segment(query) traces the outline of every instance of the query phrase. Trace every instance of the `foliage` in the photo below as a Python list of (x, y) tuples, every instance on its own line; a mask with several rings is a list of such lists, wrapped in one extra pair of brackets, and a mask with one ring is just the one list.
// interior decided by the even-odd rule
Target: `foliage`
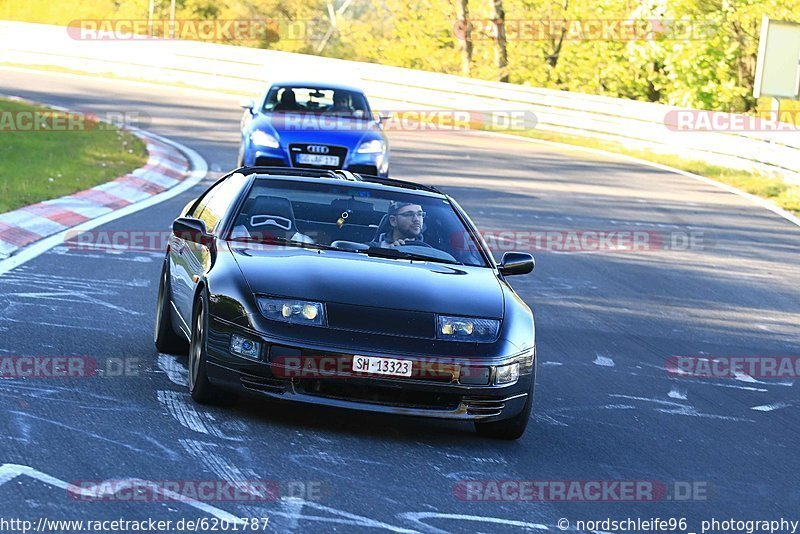
[[(800, 18), (800, 0), (504, 0), (510, 82), (535, 86), (660, 102), (672, 105), (729, 111), (751, 111), (755, 108), (752, 92), (761, 16), (787, 20)], [(177, 18), (187, 20), (272, 20), (275, 29), (258, 39), (222, 39), (226, 43), (381, 63), (458, 75), (462, 70), (459, 36), (456, 27), (458, 0), (336, 0), (329, 6), (327, 0), (292, 1), (288, 0), (177, 0)], [(2, 0), (0, 17), (62, 25), (79, 18), (147, 18), (147, 0), (64, 0), (58, 4), (42, 0)], [(474, 44), (471, 76), (492, 80), (500, 79), (494, 59), (495, 45), (490, 27), (493, 0), (472, 0), (469, 4)], [(606, 21), (649, 28), (632, 38), (621, 29), (604, 37), (585, 30), (589, 21)], [(169, 16), (169, 1), (156, 1), (156, 18), (165, 19)], [(571, 28), (561, 38), (559, 23)], [(540, 31), (522, 31), (534, 27)]]

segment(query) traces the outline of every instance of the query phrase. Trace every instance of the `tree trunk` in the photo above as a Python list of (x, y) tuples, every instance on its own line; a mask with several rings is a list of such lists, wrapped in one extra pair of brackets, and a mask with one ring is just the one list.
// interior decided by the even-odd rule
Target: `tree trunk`
[(502, 82), (509, 82), (508, 66), (507, 43), (505, 25), (505, 14), (503, 4), (503, 0), (492, 0), (493, 15), (492, 16), (495, 29), (496, 46), (495, 51), (495, 62), (498, 72), (498, 80)]
[(469, 76), (471, 72), (471, 64), (473, 51), (473, 47), (471, 31), (471, 27), (469, 19), (469, 11), (468, 0), (457, 0), (457, 14), (456, 35), (460, 42), (462, 61), (462, 66), (461, 70), (463, 76)]

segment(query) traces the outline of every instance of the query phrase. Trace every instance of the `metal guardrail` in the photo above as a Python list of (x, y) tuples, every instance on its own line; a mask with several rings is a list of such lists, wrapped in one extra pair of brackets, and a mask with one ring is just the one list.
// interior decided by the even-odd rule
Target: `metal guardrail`
[(536, 114), (539, 129), (618, 142), (626, 146), (703, 161), (710, 164), (777, 175), (791, 182), (800, 183), (800, 131), (674, 131), (667, 127), (668, 114), (681, 108), (651, 103), (477, 80), (448, 75), (381, 65), (192, 41), (118, 40), (80, 40), (72, 38), (64, 27), (1, 21), (0, 26), (0, 63), (82, 71), (171, 84), (186, 85), (235, 94), (251, 96), (263, 92), (268, 81), (275, 78), (324, 78), (350, 81), (364, 87), (376, 107), (383, 109), (430, 109), (492, 111), (525, 110)]

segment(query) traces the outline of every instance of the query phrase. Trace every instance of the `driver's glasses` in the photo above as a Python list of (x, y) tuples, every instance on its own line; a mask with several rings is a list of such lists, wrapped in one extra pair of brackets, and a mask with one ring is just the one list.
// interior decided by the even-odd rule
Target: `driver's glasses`
[(407, 211), (405, 212), (398, 213), (395, 215), (403, 217), (411, 217), (415, 216), (419, 218), (423, 218), (427, 215), (425, 211)]

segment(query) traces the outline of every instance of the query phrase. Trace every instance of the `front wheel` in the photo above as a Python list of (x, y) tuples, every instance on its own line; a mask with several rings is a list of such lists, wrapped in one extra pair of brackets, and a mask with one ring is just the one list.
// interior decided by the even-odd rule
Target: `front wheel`
[(207, 301), (204, 295), (197, 299), (195, 307), (188, 365), (189, 369), (189, 391), (193, 400), (201, 404), (229, 404), (235, 400), (235, 396), (228, 392), (221, 389), (210, 382), (207, 372), (207, 354), (206, 350), (208, 318), (207, 311)]
[(171, 301), (170, 294), (171, 296), (168, 265), (166, 261), (162, 271), (157, 300), (154, 339), (155, 346), (159, 352), (166, 354), (186, 354), (187, 345), (185, 339), (177, 333), (173, 327), (172, 318)]

